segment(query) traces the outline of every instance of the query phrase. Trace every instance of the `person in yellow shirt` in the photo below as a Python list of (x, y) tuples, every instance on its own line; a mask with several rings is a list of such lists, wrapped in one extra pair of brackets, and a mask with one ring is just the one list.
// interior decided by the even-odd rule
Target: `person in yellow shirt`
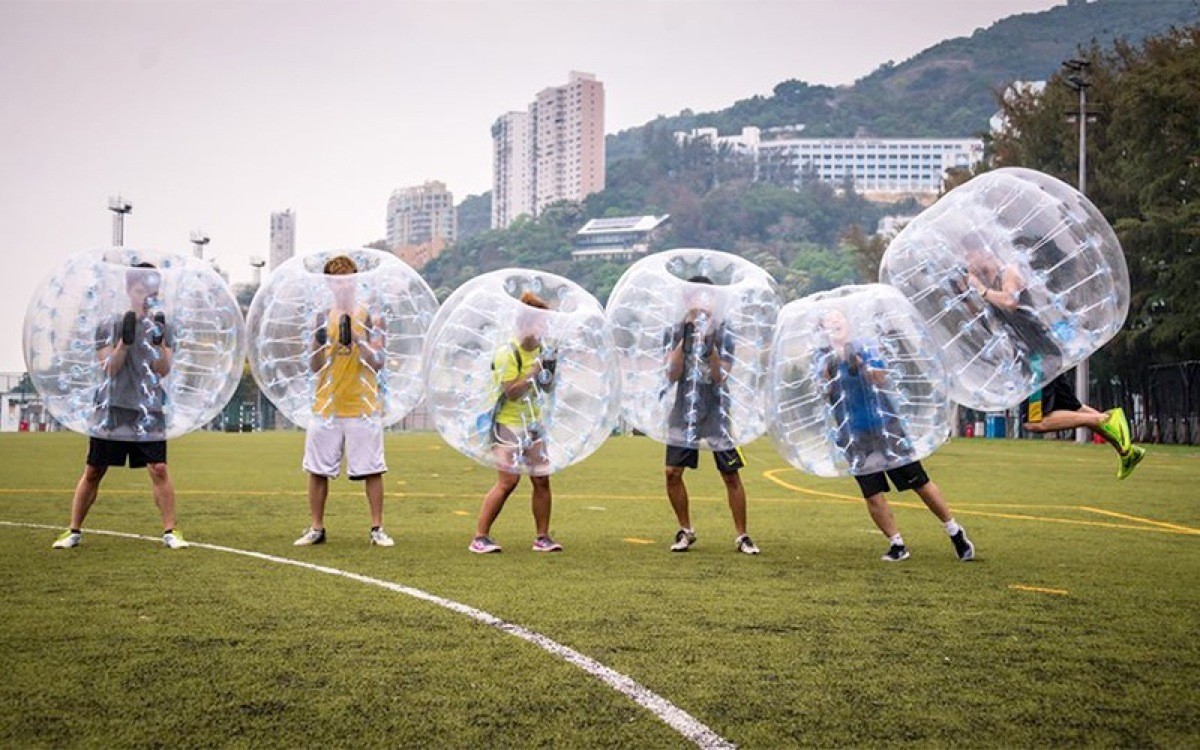
[(500, 552), (502, 547), (490, 538), (490, 530), (508, 498), (519, 484), (523, 468), (529, 472), (532, 489), (531, 503), (535, 524), (535, 538), (532, 549), (538, 552), (558, 552), (563, 548), (549, 536), (549, 529), (552, 501), (544, 419), (556, 376), (556, 359), (553, 351), (543, 343), (548, 306), (542, 299), (529, 291), (521, 295), (521, 302), (530, 308), (521, 312), (518, 319), (518, 338), (502, 347), (495, 355), (492, 367), (499, 391), (492, 421), (493, 452), (497, 467), (497, 480), (484, 497), (470, 551), (479, 554)]
[(363, 481), (371, 517), (370, 544), (389, 547), (395, 543), (382, 528), (383, 475), (387, 470), (384, 455), (378, 372), (385, 362), (384, 335), (366, 308), (356, 302), (354, 274), (359, 270), (353, 260), (346, 256), (335, 256), (323, 266), (335, 299), (327, 315), (320, 317), (311, 345), (310, 367), (317, 380), (312, 418), (307, 429), (303, 468), (308, 474), (308, 497), (312, 524), (294, 543), (297, 547), (325, 543), (324, 511), (328, 495), (329, 479), (339, 476), (344, 454), (348, 478)]

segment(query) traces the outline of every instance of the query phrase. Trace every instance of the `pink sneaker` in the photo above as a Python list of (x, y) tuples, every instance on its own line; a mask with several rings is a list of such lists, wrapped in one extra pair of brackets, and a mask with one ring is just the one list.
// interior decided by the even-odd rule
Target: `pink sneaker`
[(535, 540), (532, 546), (532, 550), (536, 552), (561, 552), (564, 548), (548, 536), (538, 536)]
[(502, 551), (502, 547), (487, 536), (479, 536), (474, 538), (469, 546), (469, 550), (474, 553), (480, 554), (497, 553)]

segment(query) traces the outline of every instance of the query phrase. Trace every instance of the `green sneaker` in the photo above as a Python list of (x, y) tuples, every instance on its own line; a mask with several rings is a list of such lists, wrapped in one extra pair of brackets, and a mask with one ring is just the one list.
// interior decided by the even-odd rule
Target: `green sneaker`
[(175, 531), (164, 533), (162, 540), (163, 545), (174, 550), (188, 548), (190, 545), (176, 529)]
[(81, 534), (68, 530), (59, 536), (53, 544), (51, 548), (58, 549), (67, 549), (79, 546), (81, 542)]
[(1117, 479), (1124, 479), (1129, 476), (1146, 455), (1146, 449), (1133, 444), (1127, 454), (1120, 457), (1120, 464), (1117, 475)]
[(1114, 442), (1122, 453), (1129, 453), (1131, 446), (1131, 440), (1128, 422), (1122, 408), (1116, 407), (1109, 412), (1108, 416), (1098, 427), (1099, 431)]

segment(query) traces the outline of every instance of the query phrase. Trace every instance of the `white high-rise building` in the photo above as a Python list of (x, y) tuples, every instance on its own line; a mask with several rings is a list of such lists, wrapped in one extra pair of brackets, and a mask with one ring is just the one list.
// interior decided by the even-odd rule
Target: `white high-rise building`
[(594, 75), (571, 71), (567, 85), (543, 89), (530, 106), (528, 113), (515, 112), (504, 115), (493, 124), (494, 166), (493, 195), (493, 228), (504, 227), (522, 213), (538, 214), (549, 204), (562, 200), (578, 201), (605, 187), (604, 88)]
[(533, 135), (531, 111), (514, 111), (501, 116), (492, 126), (493, 148), (493, 182), (491, 227), (498, 228), (509, 226), (519, 215), (534, 215)]
[(272, 212), (271, 217), (270, 240), (270, 263), (269, 268), (272, 272), (280, 265), (290, 259), (295, 253), (295, 215), (290, 208), (282, 212)]
[(429, 181), (420, 186), (396, 189), (389, 198), (387, 212), (387, 243), (397, 255), (415, 268), (420, 268), (455, 240), (457, 232), (457, 217), (452, 194), (441, 181)]

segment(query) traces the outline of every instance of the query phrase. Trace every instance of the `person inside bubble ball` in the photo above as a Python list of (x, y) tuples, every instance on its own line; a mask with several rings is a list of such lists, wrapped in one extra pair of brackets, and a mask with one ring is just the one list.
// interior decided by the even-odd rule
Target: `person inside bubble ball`
[[(816, 351), (814, 361), (818, 371), (817, 378), (832, 408), (838, 424), (836, 443), (845, 453), (853, 471), (875, 449), (888, 455), (904, 436), (888, 401), (877, 389), (887, 382), (886, 364), (876, 353), (878, 349), (853, 339), (850, 323), (840, 310), (828, 309), (819, 317), (817, 334), (828, 343)], [(902, 561), (910, 556), (886, 498), (890, 481), (897, 491), (912, 490), (919, 496), (929, 510), (942, 522), (960, 561), (974, 560), (975, 550), (963, 527), (956, 522), (940, 489), (928, 476), (919, 460), (884, 471), (854, 475), (873, 521), (889, 542), (889, 548), (881, 559), (890, 562)]]
[(176, 338), (158, 300), (161, 278), (153, 263), (141, 262), (126, 271), (126, 289), (130, 304), (128, 311), (104, 322), (96, 331), (97, 360), (106, 378), (97, 392), (94, 429), (108, 437), (90, 436), (86, 465), (74, 492), (69, 528), (52, 545), (59, 550), (76, 547), (82, 542), (81, 529), (84, 519), (97, 498), (100, 485), (110, 466), (146, 467), (151, 479), (154, 501), (159, 509), (163, 526), (163, 544), (173, 550), (189, 546), (175, 526), (175, 490), (167, 468), (165, 397), (162, 381), (171, 370)]
[(330, 479), (339, 476), (344, 453), (348, 477), (353, 481), (362, 481), (371, 516), (369, 544), (391, 548), (395, 541), (382, 529), (384, 489), (383, 475), (387, 470), (384, 455), (383, 427), (378, 417), (382, 409), (377, 374), (385, 362), (384, 334), (374, 326), (368, 310), (356, 300), (356, 264), (349, 256), (341, 255), (328, 259), (324, 268), (334, 301), (327, 315), (319, 316), (310, 347), (310, 368), (316, 376), (313, 416), (307, 428), (303, 468), (308, 474), (308, 495), (311, 525), (293, 544), (300, 547), (326, 542), (324, 515)]
[[(1021, 419), (1025, 430), (1038, 434), (1085, 427), (1099, 435), (1114, 448), (1118, 455), (1117, 479), (1126, 479), (1146, 455), (1145, 448), (1133, 444), (1127, 419), (1122, 408), (1116, 407), (1107, 411), (1100, 411), (1080, 401), (1075, 393), (1075, 370), (1071, 369), (1060, 374), (1021, 404)], [(1001, 318), (1012, 325), (1024, 340), (1023, 354), (1028, 357), (1039, 373), (1047, 369), (1056, 369), (1061, 360), (1061, 349), (1036, 317), (1027, 312), (1027, 304), (1022, 301), (1028, 293), (1021, 269), (1014, 264), (1001, 267), (980, 243), (967, 248), (968, 282), (981, 299), (991, 305)]]
[(484, 497), (469, 550), (478, 554), (497, 553), (503, 548), (490, 537), (491, 528), (509, 497), (518, 486), (523, 468), (528, 472), (532, 490), (531, 503), (535, 526), (535, 538), (531, 549), (537, 552), (560, 552), (563, 547), (551, 538), (549, 531), (552, 501), (544, 419), (556, 377), (557, 360), (553, 348), (544, 343), (547, 303), (532, 292), (525, 291), (519, 299), (527, 308), (518, 313), (517, 326), (518, 336), (496, 352), (491, 369), (498, 389), (496, 406), (493, 411), (491, 433), (498, 478)]
[[(699, 274), (688, 279), (690, 286), (685, 293), (686, 312), (682, 320), (668, 333), (665, 341), (667, 378), (674, 387), (674, 400), (668, 418), (668, 442), (665, 461), (666, 492), (679, 526), (670, 550), (683, 553), (696, 543), (697, 536), (691, 524), (688, 493), (684, 478), (684, 468), (698, 468), (700, 451), (695, 446), (704, 441), (711, 445), (732, 445), (728, 421), (728, 391), (726, 382), (732, 363), (734, 346), (732, 336), (717, 314), (711, 279)], [(713, 449), (714, 461), (723, 480), (736, 532), (735, 547), (738, 552), (756, 556), (760, 551), (747, 533), (746, 493), (739, 472), (746, 463), (739, 447)]]

